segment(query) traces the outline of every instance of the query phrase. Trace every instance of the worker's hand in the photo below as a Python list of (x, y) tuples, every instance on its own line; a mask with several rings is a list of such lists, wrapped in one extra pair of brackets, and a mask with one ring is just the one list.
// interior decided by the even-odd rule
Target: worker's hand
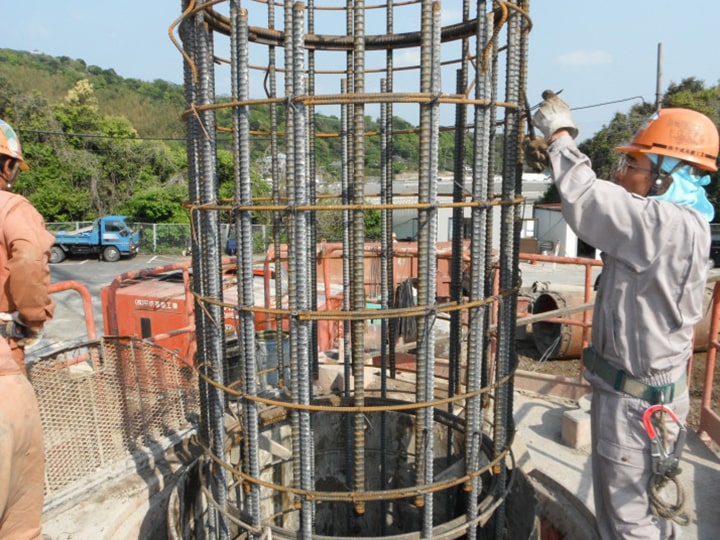
[(28, 347), (38, 341), (41, 336), (42, 327), (34, 328), (26, 325), (17, 311), (12, 313), (0, 313), (0, 321), (5, 323), (5, 332), (7, 336), (12, 339), (21, 347)]
[(573, 138), (577, 138), (578, 130), (574, 122), (568, 105), (550, 90), (545, 90), (542, 95), (544, 101), (541, 104), (538, 110), (533, 117), (533, 123), (543, 134), (547, 141), (554, 133), (561, 129), (566, 129)]
[(549, 167), (549, 158), (547, 152), (548, 144), (545, 139), (537, 137), (527, 136), (523, 141), (523, 149), (525, 164), (534, 172), (542, 172)]

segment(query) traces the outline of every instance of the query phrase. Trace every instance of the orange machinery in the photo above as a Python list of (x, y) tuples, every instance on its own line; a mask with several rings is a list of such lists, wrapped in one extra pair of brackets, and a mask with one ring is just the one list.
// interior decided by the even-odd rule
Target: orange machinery
[[(191, 362), (195, 352), (194, 299), (191, 289), (191, 267), (189, 261), (122, 274), (101, 290), (101, 297), (105, 335), (132, 336), (150, 339)], [(341, 311), (344, 290), (342, 269), (343, 261), (342, 245), (323, 241), (318, 246), (317, 253), (318, 311)], [(287, 297), (280, 303), (276, 302), (274, 296), (274, 274), (275, 252), (271, 246), (263, 262), (254, 268), (256, 305), (255, 318), (255, 331), (274, 330), (277, 326), (275, 310), (287, 306)], [(396, 242), (393, 247), (393, 290), (400, 283), (417, 275), (417, 245), (413, 242)], [(368, 306), (375, 305), (380, 294), (381, 252), (379, 244), (367, 243), (364, 250), (364, 280)], [(449, 299), (450, 267), (451, 262), (450, 243), (438, 243), (437, 268), (437, 297), (440, 303)], [(321, 351), (336, 349), (343, 334), (342, 324), (336, 320), (318, 320), (318, 346)], [(236, 258), (223, 258), (223, 302), (233, 307), (237, 302), (237, 279)], [(234, 335), (237, 325), (236, 311), (228, 306), (224, 319), (227, 335)], [(283, 245), (279, 259), (284, 281), (287, 264), (287, 247)], [(288, 315), (280, 313), (283, 328), (288, 329)], [(468, 263), (466, 250), (463, 265)], [(287, 291), (286, 282), (282, 290)]]
[[(194, 298), (191, 292), (191, 265), (186, 262), (126, 273), (117, 276), (111, 284), (101, 289), (101, 298), (105, 335), (134, 336), (152, 340), (191, 362), (195, 351)], [(236, 273), (234, 264), (227, 258), (223, 263), (223, 293), (225, 303), (234, 304), (237, 297)], [(225, 324), (228, 331), (234, 331), (236, 324), (235, 312), (231, 309), (225, 309)]]

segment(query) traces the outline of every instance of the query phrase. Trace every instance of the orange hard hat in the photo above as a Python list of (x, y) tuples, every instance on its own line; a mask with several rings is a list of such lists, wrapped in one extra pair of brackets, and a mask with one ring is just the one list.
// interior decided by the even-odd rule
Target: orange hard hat
[(629, 144), (615, 148), (616, 151), (626, 153), (647, 153), (676, 158), (704, 170), (714, 172), (718, 170), (717, 165), (719, 142), (718, 128), (711, 119), (703, 114), (693, 110), (682, 108), (668, 108), (659, 110), (651, 116), (639, 130)]
[(0, 119), (0, 155), (5, 155), (19, 160), (20, 166), (20, 170), (29, 170), (29, 166), (23, 158), (21, 145), (18, 137), (12, 127), (4, 121)]

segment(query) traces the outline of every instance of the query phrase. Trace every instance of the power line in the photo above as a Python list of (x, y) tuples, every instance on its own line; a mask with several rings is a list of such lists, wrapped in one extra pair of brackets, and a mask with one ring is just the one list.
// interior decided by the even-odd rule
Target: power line
[(635, 96), (622, 99), (590, 105), (583, 106), (577, 107), (571, 107), (571, 110), (578, 110), (598, 107), (620, 103), (629, 101), (639, 99), (645, 104), (647, 103), (642, 96)]
[[(89, 138), (119, 140), (146, 141), (165, 141), (186, 142), (186, 138), (161, 137), (118, 136), (94, 133), (73, 133), (52, 131), (40, 130), (34, 130), (18, 128), (17, 132), (39, 135), (51, 135), (67, 137)], [(571, 107), (571, 110), (580, 110), (605, 106), (640, 99), (644, 104), (647, 103), (642, 96), (633, 96), (631, 97), (589, 105), (575, 107)], [(270, 137), (257, 137), (256, 140), (270, 140)], [(531, 108), (532, 111), (540, 105), (539, 103)]]
[[(570, 107), (571, 110), (579, 110), (600, 107), (629, 101), (639, 99), (645, 104), (647, 103), (643, 97), (644, 96), (633, 96), (629, 97), (595, 104), (574, 107)], [(529, 109), (534, 110), (538, 108), (542, 103), (538, 103)], [(562, 91), (560, 91), (555, 94), (557, 95)]]
[(69, 137), (96, 138), (118, 140), (149, 141), (180, 141), (184, 142), (187, 139), (183, 138), (157, 137), (122, 136), (120, 136), (92, 133), (74, 133), (38, 130), (32, 130), (20, 128), (17, 131), (21, 133), (28, 133), (40, 135), (53, 135)]

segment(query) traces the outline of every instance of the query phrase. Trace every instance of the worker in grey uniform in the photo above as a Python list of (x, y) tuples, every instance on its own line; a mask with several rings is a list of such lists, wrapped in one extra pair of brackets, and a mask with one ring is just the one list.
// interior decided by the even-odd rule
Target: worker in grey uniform
[(595, 509), (600, 536), (605, 540), (635, 538), (656, 539), (678, 538), (684, 518), (657, 511), (652, 494), (655, 461), (645, 413), (660, 409), (671, 413), (662, 418), (666, 455), (674, 451), (672, 444), (683, 429), (689, 408), (687, 369), (693, 350), (694, 325), (701, 320), (709, 263), (710, 223), (715, 214), (703, 188), (709, 181), (708, 172), (717, 171), (718, 129), (708, 117), (695, 111), (679, 108), (660, 109), (647, 120), (629, 144), (615, 149), (622, 154), (612, 182), (597, 179), (588, 157), (578, 150), (574, 139), (579, 134), (567, 104), (549, 90), (532, 121), (544, 133), (551, 174), (560, 196), (563, 216), (580, 239), (602, 251), (603, 268), (594, 306), (591, 347), (583, 353), (584, 375), (593, 388), (591, 405), (592, 463)]

